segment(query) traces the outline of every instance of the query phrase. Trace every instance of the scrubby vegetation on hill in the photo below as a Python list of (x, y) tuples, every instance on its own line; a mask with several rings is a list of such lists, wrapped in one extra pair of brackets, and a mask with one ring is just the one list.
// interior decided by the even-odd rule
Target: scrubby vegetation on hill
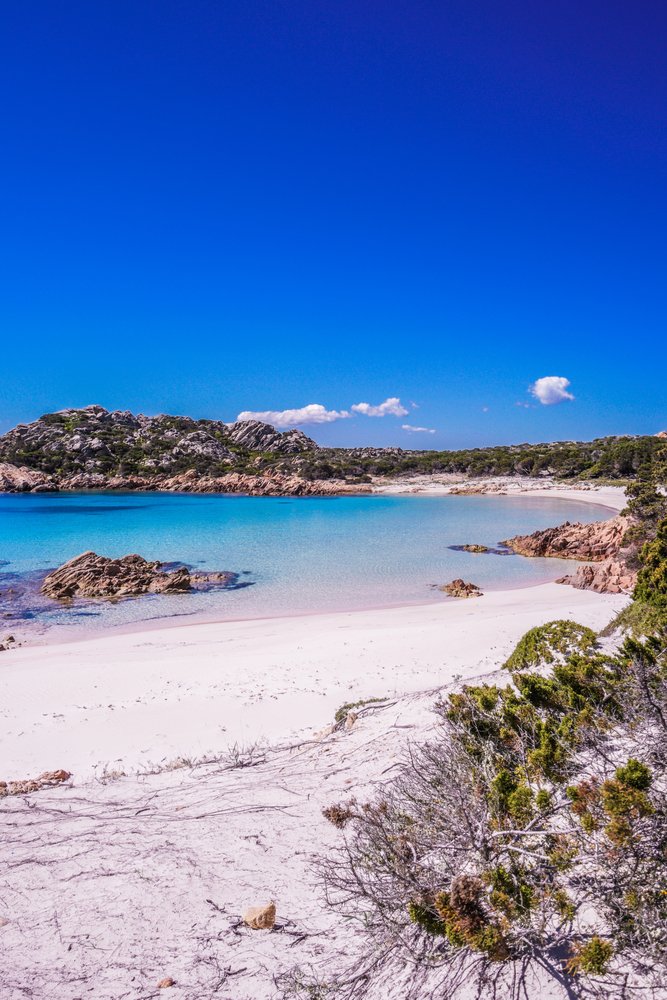
[(425, 473), (451, 474), (470, 476), (552, 476), (565, 479), (625, 480), (634, 478), (640, 468), (651, 463), (658, 452), (667, 450), (664, 440), (648, 436), (640, 437), (607, 437), (588, 442), (563, 442), (501, 446), (453, 451), (404, 451), (396, 449), (319, 449), (306, 457), (302, 465), (303, 472), (315, 478), (335, 476), (403, 475)]
[(291, 472), (310, 480), (342, 479), (362, 483), (375, 476), (435, 473), (468, 476), (552, 476), (568, 479), (632, 480), (643, 466), (650, 465), (658, 451), (666, 449), (665, 441), (656, 437), (608, 437), (589, 442), (563, 442), (492, 447), (457, 451), (419, 451), (396, 448), (322, 448), (300, 431), (279, 432), (260, 421), (247, 421), (229, 425), (218, 421), (166, 415), (147, 417), (124, 411), (109, 412), (98, 405), (46, 414), (30, 424), (20, 425), (0, 438), (0, 460), (61, 478), (83, 473), (101, 473), (110, 477), (155, 474), (173, 475), (191, 470), (214, 477), (231, 471), (265, 473), (270, 470)]
[(174, 475), (191, 469), (205, 475), (220, 475), (230, 471), (243, 471), (262, 463), (263, 456), (271, 456), (274, 466), (285, 459), (316, 447), (315, 443), (300, 431), (279, 432), (269, 425), (256, 421), (245, 421), (230, 426), (220, 421), (165, 415), (148, 417), (124, 411), (109, 412), (98, 405), (43, 415), (31, 424), (17, 426), (0, 438), (0, 460), (61, 477), (83, 472), (122, 476), (156, 474)]

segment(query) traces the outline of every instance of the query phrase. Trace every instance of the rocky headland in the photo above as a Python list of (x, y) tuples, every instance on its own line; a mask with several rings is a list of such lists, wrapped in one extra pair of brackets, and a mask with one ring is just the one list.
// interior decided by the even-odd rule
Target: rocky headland
[(230, 572), (204, 573), (192, 573), (185, 565), (170, 569), (163, 563), (156, 561), (148, 561), (135, 553), (116, 559), (108, 558), (89, 551), (73, 558), (45, 577), (41, 589), (44, 596), (59, 600), (66, 600), (74, 598), (117, 598), (151, 594), (182, 593), (214, 587), (226, 588), (237, 582), (237, 575)]
[(636, 581), (636, 571), (628, 565), (627, 553), (623, 549), (624, 540), (631, 525), (631, 519), (621, 514), (608, 520), (587, 524), (566, 522), (562, 525), (507, 539), (501, 543), (520, 555), (528, 557), (558, 558), (571, 559), (594, 564), (581, 566), (573, 573), (559, 578), (557, 582), (603, 593), (631, 592)]

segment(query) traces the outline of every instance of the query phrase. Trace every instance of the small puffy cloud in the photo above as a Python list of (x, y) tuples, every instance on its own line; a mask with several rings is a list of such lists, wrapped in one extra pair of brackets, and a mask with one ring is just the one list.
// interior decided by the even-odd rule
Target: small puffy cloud
[(543, 405), (553, 405), (568, 400), (574, 400), (574, 395), (567, 391), (570, 384), (569, 379), (559, 376), (547, 376), (538, 379), (530, 386), (529, 390), (534, 397)]
[(482, 406), (482, 412), (486, 413), (489, 412), (489, 408), (488, 406), (484, 406), (483, 408)]
[(405, 431), (413, 433), (424, 433), (433, 434), (437, 431), (435, 429), (426, 427), (410, 425), (411, 424), (403, 424), (401, 428)]
[(388, 415), (398, 416), (398, 417), (407, 415), (408, 411), (401, 403), (399, 397), (390, 397), (380, 404), (375, 406), (365, 402), (358, 403), (351, 406), (352, 411), (370, 417), (384, 417)]
[(302, 407), (277, 411), (243, 411), (237, 416), (237, 421), (258, 420), (271, 424), (276, 427), (283, 428), (306, 424), (323, 424), (350, 417), (350, 413), (346, 411), (327, 410), (322, 404), (312, 403)]

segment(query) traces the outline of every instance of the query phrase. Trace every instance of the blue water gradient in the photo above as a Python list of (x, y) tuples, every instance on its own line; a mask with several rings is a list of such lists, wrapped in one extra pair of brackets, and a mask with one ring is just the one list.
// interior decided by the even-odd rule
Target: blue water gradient
[(454, 552), (447, 546), (470, 542), (495, 546), (501, 539), (570, 520), (590, 522), (609, 516), (609, 510), (594, 505), (545, 498), (478, 496), (376, 496), (312, 498), (260, 498), (235, 496), (149, 493), (89, 493), (0, 495), (0, 586), (1, 611), (8, 615), (7, 581), (27, 581), (35, 591), (43, 573), (87, 549), (115, 557), (136, 551), (150, 560), (180, 561), (205, 570), (233, 570), (250, 586), (228, 591), (189, 595), (153, 596), (111, 603), (89, 602), (68, 608), (36, 598), (30, 611), (36, 623), (104, 627), (175, 615), (224, 619), (441, 601), (443, 596), (429, 587), (461, 576), (485, 589), (524, 586), (556, 578), (573, 564), (564, 561)]

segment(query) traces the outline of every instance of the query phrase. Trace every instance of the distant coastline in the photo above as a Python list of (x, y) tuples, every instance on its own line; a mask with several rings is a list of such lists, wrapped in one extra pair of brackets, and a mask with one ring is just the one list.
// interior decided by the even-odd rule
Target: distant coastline
[(451, 485), (467, 480), (561, 481), (568, 485), (627, 483), (665, 442), (660, 436), (609, 437), (587, 442), (572, 441), (479, 448), (454, 451), (407, 450), (391, 447), (323, 448), (300, 430), (281, 431), (257, 419), (231, 423), (167, 415), (150, 417), (92, 406), (46, 414), (29, 424), (21, 424), (0, 437), (0, 492), (38, 492), (98, 489), (301, 496), (370, 492), (385, 484), (407, 488), (412, 481), (431, 476)]

